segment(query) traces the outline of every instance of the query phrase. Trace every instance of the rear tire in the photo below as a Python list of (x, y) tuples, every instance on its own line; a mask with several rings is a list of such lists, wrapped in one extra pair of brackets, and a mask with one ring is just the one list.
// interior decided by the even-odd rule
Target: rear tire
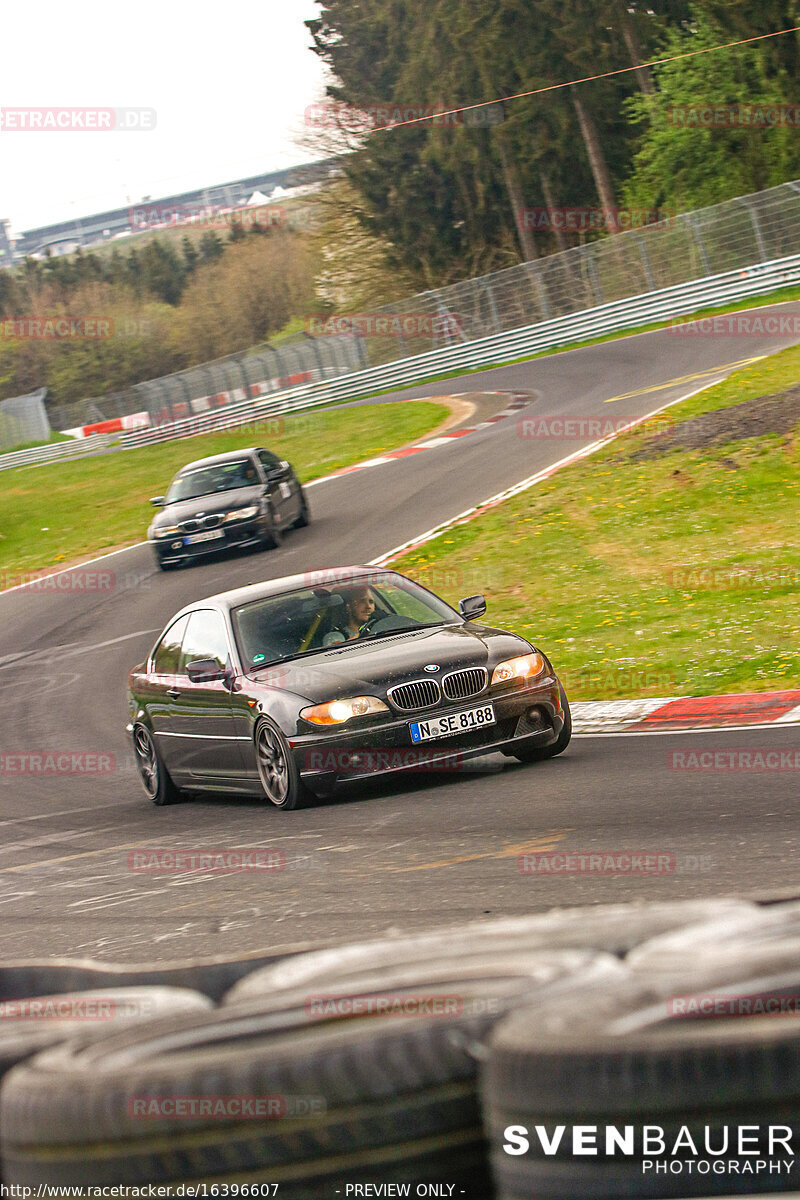
[(302, 781), (294, 758), (283, 734), (272, 722), (263, 719), (255, 730), (255, 749), (259, 778), (266, 799), (277, 808), (287, 811), (303, 808), (315, 798)]
[(520, 762), (528, 763), (546, 760), (561, 754), (567, 747), (571, 739), (572, 729), (571, 711), (567, 697), (562, 685), (559, 682), (559, 690), (562, 708), (564, 713), (564, 723), (560, 734), (554, 743), (546, 747), (536, 746), (525, 748), (513, 749), (512, 753)]
[(134, 754), (142, 783), (149, 798), (155, 806), (163, 806), (179, 802), (181, 798), (180, 790), (176, 787), (159, 757), (152, 734), (144, 725), (136, 725), (133, 732)]

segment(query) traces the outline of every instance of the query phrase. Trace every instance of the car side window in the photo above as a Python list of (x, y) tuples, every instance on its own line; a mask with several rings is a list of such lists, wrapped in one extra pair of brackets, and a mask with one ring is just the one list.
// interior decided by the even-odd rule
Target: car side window
[(221, 670), (228, 665), (230, 656), (228, 639), (224, 619), (220, 611), (210, 609), (197, 610), (190, 614), (188, 628), (184, 637), (180, 662), (180, 673), (185, 676), (187, 664), (200, 659), (216, 661)]
[(174, 622), (164, 634), (153, 655), (153, 673), (164, 675), (174, 675), (178, 673), (182, 641), (188, 624), (188, 616), (183, 616)]
[(264, 470), (268, 476), (271, 471), (280, 470), (283, 461), (277, 456), (271, 452), (264, 450), (258, 452), (258, 457)]
[(411, 618), (421, 623), (425, 623), (431, 620), (431, 613), (423, 601), (401, 588), (390, 585), (382, 585), (381, 590), (383, 599), (387, 601), (397, 614)]

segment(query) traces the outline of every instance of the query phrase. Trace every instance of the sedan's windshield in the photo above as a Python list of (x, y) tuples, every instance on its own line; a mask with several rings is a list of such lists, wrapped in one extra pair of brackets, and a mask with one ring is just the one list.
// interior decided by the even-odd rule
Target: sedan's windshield
[(385, 637), (394, 633), (459, 622), (463, 619), (443, 601), (395, 572), (378, 572), (370, 575), (331, 582), (261, 599), (238, 608), (232, 614), (233, 626), (243, 664), (248, 669), (327, 649)]
[(166, 503), (171, 503), (243, 487), (253, 486), (259, 483), (258, 473), (252, 460), (245, 459), (219, 463), (182, 473), (173, 480), (166, 496)]

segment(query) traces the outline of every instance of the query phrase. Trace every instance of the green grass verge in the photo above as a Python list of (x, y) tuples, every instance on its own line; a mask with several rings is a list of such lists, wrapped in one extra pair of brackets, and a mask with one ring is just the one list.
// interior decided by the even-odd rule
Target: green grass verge
[[(797, 535), (800, 492), (800, 426), (791, 439), (772, 434), (634, 463), (629, 456), (647, 442), (633, 433), (465, 525), (448, 532), (392, 564), (454, 601), (465, 594), (486, 591), (490, 623), (513, 628), (540, 645), (552, 658), (573, 699), (712, 694), (800, 687), (800, 543)], [(793, 347), (737, 373), (724, 382), (668, 410), (674, 421), (789, 388), (800, 380), (800, 347)]]
[[(474, 368), (460, 368), (418, 379), (412, 384), (395, 385), (370, 394), (378, 396), (404, 390), (411, 386), (420, 386), (456, 378), (467, 377), (533, 360), (621, 339), (669, 327), (671, 319), (632, 327), (617, 332), (579, 341), (562, 343), (540, 352)], [(753, 297), (722, 307), (708, 307), (680, 317), (681, 322), (693, 321), (713, 316), (723, 316), (730, 313), (800, 300), (800, 287), (795, 286), (775, 292)]]
[(0, 588), (13, 585), (19, 575), (142, 540), (153, 511), (147, 502), (150, 496), (164, 493), (174, 473), (190, 460), (253, 445), (265, 445), (293, 463), (304, 482), (420, 438), (447, 418), (450, 410), (441, 404), (417, 401), (397, 405), (379, 405), (271, 419), (245, 430), (220, 432), (58, 464), (9, 470), (2, 473), (0, 496)]

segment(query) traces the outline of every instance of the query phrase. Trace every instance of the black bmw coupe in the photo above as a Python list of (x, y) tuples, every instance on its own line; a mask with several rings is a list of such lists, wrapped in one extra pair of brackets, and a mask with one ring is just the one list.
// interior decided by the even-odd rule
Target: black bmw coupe
[(165, 570), (209, 554), (240, 547), (271, 549), (280, 545), (284, 530), (309, 524), (309, 508), (307, 498), (292, 465), (268, 450), (258, 447), (227, 453), (191, 462), (181, 469), (172, 481), (166, 495), (152, 498), (151, 503), (162, 511), (155, 516), (148, 530), (148, 539), (153, 547), (158, 567)]
[(570, 710), (564, 690), (544, 653), (519, 636), (481, 623), (487, 604), (480, 594), (461, 600), (457, 611), (426, 589), (394, 571), (356, 567), (294, 576), (252, 585), (195, 602), (172, 617), (146, 661), (129, 673), (129, 731), (144, 789), (156, 806), (175, 801), (182, 790), (262, 795), (278, 809), (296, 809), (344, 781), (395, 771), (457, 769), (463, 760), (498, 751), (527, 763), (552, 757), (566, 749), (571, 735)]

